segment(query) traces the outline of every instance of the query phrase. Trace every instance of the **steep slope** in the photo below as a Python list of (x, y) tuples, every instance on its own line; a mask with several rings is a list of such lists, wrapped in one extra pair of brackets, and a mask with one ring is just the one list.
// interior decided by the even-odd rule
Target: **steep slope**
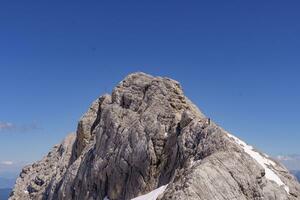
[(125, 78), (113, 91), (111, 95), (105, 95), (96, 100), (88, 111), (79, 121), (76, 139), (71, 135), (61, 146), (64, 151), (54, 148), (50, 154), (55, 156), (46, 157), (41, 161), (24, 169), (19, 178), (10, 199), (58, 199), (99, 200), (106, 199), (115, 200), (142, 199), (156, 194), (160, 200), (172, 199), (219, 200), (261, 200), (265, 199), (284, 200), (291, 200), (300, 199), (300, 186), (292, 175), (281, 165), (264, 154), (259, 153), (249, 145), (230, 134), (214, 123), (197, 109), (184, 95), (179, 83), (169, 78), (153, 77), (143, 73), (134, 73)]
[(31, 199), (42, 199), (46, 195), (45, 192), (49, 192), (53, 191), (57, 184), (63, 176), (68, 166), (72, 150), (72, 146), (75, 140), (75, 135), (70, 133), (63, 141), (60, 145), (54, 146), (52, 150), (42, 160), (30, 165), (23, 168), (18, 179), (17, 178), (16, 184), (12, 192), (13, 196), (11, 199), (18, 199), (22, 200)]

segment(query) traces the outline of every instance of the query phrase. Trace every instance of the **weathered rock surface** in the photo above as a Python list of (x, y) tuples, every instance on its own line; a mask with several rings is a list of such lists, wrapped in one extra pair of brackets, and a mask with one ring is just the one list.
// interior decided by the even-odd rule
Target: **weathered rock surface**
[(18, 179), (10, 199), (15, 200), (37, 199), (50, 200), (58, 199), (99, 200), (105, 199), (116, 200), (127, 200), (147, 193), (165, 185), (164, 192), (157, 198), (163, 200), (171, 199), (220, 200), (292, 200), (300, 199), (300, 186), (293, 176), (280, 164), (267, 157), (228, 133), (207, 118), (184, 95), (179, 83), (169, 78), (153, 77), (143, 73), (135, 73), (130, 75), (115, 88), (111, 95), (105, 95), (96, 100), (79, 122), (76, 137), (70, 135), (60, 146), (56, 146), (43, 160), (23, 169)]
[(46, 195), (45, 192), (53, 192), (53, 191), (62, 178), (68, 166), (69, 161), (71, 156), (72, 148), (73, 144), (75, 140), (75, 134), (69, 134), (63, 141), (60, 145), (54, 146), (52, 150), (42, 160), (30, 165), (23, 168), (18, 179), (17, 178), (16, 184), (12, 192), (10, 199), (14, 200), (17, 199), (23, 200), (30, 199), (42, 199)]

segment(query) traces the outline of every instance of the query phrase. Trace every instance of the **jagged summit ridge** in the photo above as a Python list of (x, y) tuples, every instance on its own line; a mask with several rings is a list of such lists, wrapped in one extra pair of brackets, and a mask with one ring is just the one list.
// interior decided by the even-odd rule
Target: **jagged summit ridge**
[(26, 168), (19, 177), (10, 199), (75, 199), (86, 200), (95, 199), (126, 200), (149, 194), (159, 188), (164, 188), (157, 199), (186, 199), (205, 200), (209, 199), (228, 200), (254, 200), (273, 199), (278, 200), (293, 199), (300, 199), (300, 188), (294, 177), (288, 173), (286, 169), (263, 154), (259, 153), (245, 143), (225, 131), (205, 116), (184, 94), (180, 84), (176, 81), (168, 78), (156, 77), (142, 73), (134, 73), (127, 76), (113, 91), (111, 95), (104, 95), (97, 99), (79, 121), (75, 139), (74, 135), (67, 146), (64, 141), (61, 148), (55, 148), (42, 160)]

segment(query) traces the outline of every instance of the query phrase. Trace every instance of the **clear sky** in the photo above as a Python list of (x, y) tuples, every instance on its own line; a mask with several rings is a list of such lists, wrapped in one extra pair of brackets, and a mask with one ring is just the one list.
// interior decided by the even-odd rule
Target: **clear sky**
[(61, 141), (67, 133), (76, 130), (77, 121), (87, 109), (92, 101), (104, 93), (110, 93), (113, 87), (130, 72), (141, 71), (155, 75), (167, 76), (180, 81), (187, 96), (217, 123), (259, 149), (272, 155), (300, 153), (300, 80), (300, 1), (294, 1), (174, 1), (146, 1), (142, 0), (132, 1), (55, 1), (5, 0), (0, 3), (0, 163), (8, 165), (40, 159), (55, 144)]

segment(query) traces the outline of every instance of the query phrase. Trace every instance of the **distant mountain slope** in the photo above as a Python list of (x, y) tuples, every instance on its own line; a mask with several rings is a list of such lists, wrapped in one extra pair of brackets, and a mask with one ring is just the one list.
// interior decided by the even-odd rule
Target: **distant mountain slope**
[(5, 189), (0, 189), (0, 200), (7, 200), (11, 191), (11, 189), (7, 188)]
[(300, 183), (300, 170), (298, 171), (292, 170), (291, 173), (295, 175), (295, 176), (298, 180)]
[(285, 165), (298, 180), (300, 183), (300, 155), (296, 155), (298, 154), (294, 155), (289, 155), (283, 156), (281, 155), (276, 157), (277, 161), (278, 160)]
[(300, 171), (300, 155), (294, 154), (296, 155), (283, 155), (285, 156), (281, 155), (276, 157), (276, 159), (283, 163), (289, 170), (294, 171)]

